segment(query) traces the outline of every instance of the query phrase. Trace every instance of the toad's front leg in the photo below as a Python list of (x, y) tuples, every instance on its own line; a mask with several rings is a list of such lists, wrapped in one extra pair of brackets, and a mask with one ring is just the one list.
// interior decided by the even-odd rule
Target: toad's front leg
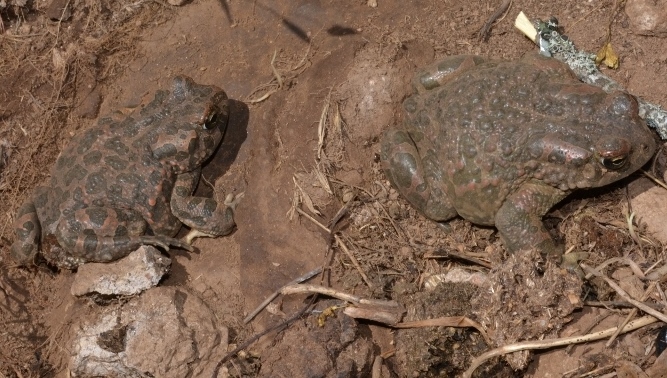
[(563, 248), (555, 243), (544, 226), (542, 219), (549, 209), (565, 197), (567, 193), (556, 188), (541, 183), (529, 182), (524, 184), (514, 193), (507, 198), (497, 213), (495, 219), (495, 224), (508, 251), (512, 252), (530, 248), (536, 248), (546, 255), (555, 256), (563, 255)]
[(190, 227), (193, 231), (185, 238), (188, 243), (195, 237), (200, 236), (207, 236), (211, 237), (227, 235), (232, 232), (235, 226), (234, 217), (234, 213), (235, 207), (242, 197), (242, 194), (228, 199), (222, 204), (211, 198), (191, 196), (199, 177), (200, 170), (194, 170), (196, 171), (179, 174), (175, 184), (170, 202), (173, 215), (177, 217), (182, 223)]

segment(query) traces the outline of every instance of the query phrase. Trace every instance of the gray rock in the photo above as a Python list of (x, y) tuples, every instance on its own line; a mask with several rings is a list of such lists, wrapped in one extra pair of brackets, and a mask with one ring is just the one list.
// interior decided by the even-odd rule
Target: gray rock
[(80, 266), (71, 288), (71, 294), (79, 296), (95, 292), (106, 295), (135, 295), (157, 285), (162, 277), (169, 269), (171, 260), (163, 255), (156, 249), (150, 246), (142, 246), (124, 258), (110, 263), (88, 263)]
[(645, 35), (659, 36), (663, 37), (667, 36), (667, 0), (627, 0), (625, 7), (626, 14), (628, 15), (633, 31), (638, 34)]
[(144, 377), (148, 376), (168, 378), (211, 376), (217, 363), (227, 350), (228, 329), (217, 326), (213, 312), (202, 300), (186, 290), (172, 287), (160, 287), (149, 290), (128, 302), (113, 309), (102, 309), (98, 317), (91, 322), (82, 321), (75, 326), (76, 334), (72, 344), (69, 367), (72, 377)]

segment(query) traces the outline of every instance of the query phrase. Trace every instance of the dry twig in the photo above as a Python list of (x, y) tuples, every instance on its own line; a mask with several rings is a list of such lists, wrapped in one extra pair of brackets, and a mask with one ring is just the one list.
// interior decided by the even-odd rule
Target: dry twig
[[(538, 350), (573, 344), (577, 344), (594, 341), (606, 338), (615, 333), (618, 327), (614, 327), (602, 331), (582, 336), (572, 336), (563, 338), (534, 341), (526, 341), (508, 345), (494, 349), (485, 353), (474, 359), (470, 367), (463, 373), (463, 378), (471, 378), (474, 371), (489, 359), (506, 354), (526, 350)], [(646, 316), (636, 319), (630, 322), (622, 329), (621, 333), (626, 333), (643, 327), (659, 320), (652, 316)]]
[(667, 315), (664, 314), (648, 306), (643, 303), (632, 298), (618, 285), (614, 281), (610, 279), (605, 275), (597, 270), (582, 263), (580, 265), (585, 272), (601, 278), (620, 296), (625, 300), (646, 313), (651, 315), (660, 320), (667, 323)]
[(295, 279), (274, 292), (266, 299), (253, 311), (243, 320), (244, 325), (248, 323), (272, 301), (279, 295), (281, 290), (286, 286), (297, 284), (304, 282), (308, 280), (318, 274), (322, 272), (322, 268), (320, 267), (307, 273)]
[(477, 36), (480, 41), (486, 41), (488, 40), (491, 27), (496, 23), (496, 20), (500, 21), (504, 18), (512, 3), (512, 0), (503, 0), (503, 2), (487, 20), (480, 30), (478, 31)]

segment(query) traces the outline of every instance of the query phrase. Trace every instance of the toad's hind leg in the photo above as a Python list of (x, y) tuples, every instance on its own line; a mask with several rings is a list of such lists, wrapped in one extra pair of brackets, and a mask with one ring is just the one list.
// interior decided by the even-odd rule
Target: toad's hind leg
[(31, 199), (25, 203), (18, 209), (14, 225), (17, 239), (11, 246), (11, 256), (19, 265), (24, 265), (32, 261), (37, 253), (41, 235), (41, 226), (37, 216), (37, 212), (34, 204)]
[(385, 174), (401, 194), (405, 196), (412, 206), (421, 211), (426, 217), (438, 221), (449, 220), (457, 215), (456, 211), (447, 197), (441, 177), (437, 177), (438, 170), (433, 167), (429, 169), (424, 168), (434, 165), (429, 156), (421, 158), (414, 142), (406, 131), (398, 130), (388, 130), (383, 136), (381, 144), (381, 160)]
[(75, 211), (71, 215), (63, 217), (56, 228), (56, 237), (61, 246), (71, 255), (85, 262), (109, 262), (124, 257), (141, 246), (146, 245), (158, 246), (168, 250), (170, 246), (191, 250), (192, 247), (177, 239), (161, 235), (144, 235), (146, 228), (146, 223), (139, 215), (132, 211), (101, 207), (89, 207)]

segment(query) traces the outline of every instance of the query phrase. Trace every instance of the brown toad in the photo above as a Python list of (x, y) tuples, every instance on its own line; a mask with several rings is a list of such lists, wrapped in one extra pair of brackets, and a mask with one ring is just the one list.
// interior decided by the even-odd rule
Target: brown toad
[(646, 163), (657, 149), (654, 137), (639, 116), (637, 102), (631, 95), (621, 92), (606, 93), (599, 88), (580, 82), (564, 63), (535, 54), (530, 54), (516, 62), (495, 62), (476, 56), (453, 56), (433, 65), (417, 75), (413, 81), (415, 92), (403, 102), (407, 114), (403, 128), (386, 132), (382, 139), (381, 158), (386, 175), (411, 204), (431, 220), (444, 221), (459, 215), (473, 223), (496, 226), (509, 252), (535, 246), (545, 253), (561, 252), (540, 220), (548, 210), (574, 190), (602, 186), (626, 177)]
[(212, 199), (191, 196), (200, 176), (201, 166), (216, 150), (226, 129), (229, 113), (226, 93), (217, 87), (197, 84), (187, 77), (174, 77), (171, 91), (157, 91), (154, 100), (139, 112), (125, 117), (100, 118), (98, 125), (73, 138), (57, 159), (47, 185), (37, 188), (33, 197), (19, 209), (15, 225), (17, 240), (12, 246), (12, 256), (20, 263), (31, 262), (40, 247), (46, 259), (59, 266), (73, 267), (86, 262), (108, 262), (123, 257), (143, 244), (160, 246), (166, 249), (173, 246), (191, 250), (189, 244), (173, 238), (183, 224), (202, 232), (213, 235), (225, 235), (233, 230), (233, 202), (221, 204)]

